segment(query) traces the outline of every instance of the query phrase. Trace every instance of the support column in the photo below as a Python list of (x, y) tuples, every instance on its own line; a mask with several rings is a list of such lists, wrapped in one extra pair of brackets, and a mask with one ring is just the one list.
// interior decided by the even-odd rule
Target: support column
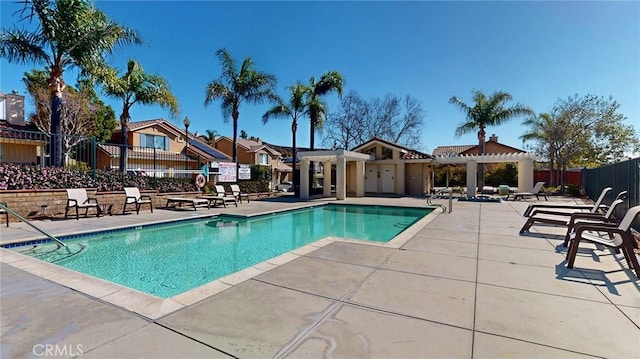
[(336, 171), (336, 200), (344, 200), (346, 197), (346, 159), (340, 156), (337, 158)]
[(308, 159), (301, 159), (300, 162), (300, 199), (306, 200), (309, 199), (309, 170), (310, 164)]
[(518, 162), (518, 192), (531, 192), (533, 189), (533, 160), (528, 159), (524, 160)]
[(363, 161), (356, 161), (355, 166), (356, 173), (355, 176), (356, 183), (355, 184), (356, 197), (364, 197), (365, 193), (365, 162)]
[(395, 182), (396, 194), (400, 195), (404, 195), (405, 193), (405, 166), (404, 162), (398, 162), (396, 165)]
[(332, 185), (331, 178), (331, 162), (329, 161), (325, 161), (327, 162), (323, 162), (324, 171), (323, 173), (324, 177), (323, 188), (323, 196), (326, 197), (330, 197), (331, 195), (331, 183)]
[(472, 198), (470, 197), (475, 197), (476, 193), (477, 179), (476, 180), (477, 172), (477, 163), (474, 161), (467, 161), (467, 172), (466, 176), (467, 186), (467, 197)]

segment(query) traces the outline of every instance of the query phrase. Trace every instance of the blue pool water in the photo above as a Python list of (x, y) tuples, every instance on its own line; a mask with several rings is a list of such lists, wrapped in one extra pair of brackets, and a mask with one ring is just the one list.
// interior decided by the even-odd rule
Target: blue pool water
[(38, 245), (35, 250), (17, 249), (28, 255), (160, 297), (167, 298), (233, 273), (328, 236), (386, 242), (429, 213), (430, 209), (369, 206), (327, 205), (319, 207), (284, 212), (247, 219), (224, 215), (213, 219), (193, 220), (161, 227), (136, 229), (86, 237), (65, 241), (68, 247), (84, 247), (80, 253), (70, 256), (64, 248), (56, 250), (55, 244)]

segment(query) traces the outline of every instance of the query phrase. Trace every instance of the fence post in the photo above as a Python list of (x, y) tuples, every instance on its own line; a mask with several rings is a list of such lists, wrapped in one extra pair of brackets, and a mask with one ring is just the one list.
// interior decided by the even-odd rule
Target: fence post
[(157, 150), (154, 146), (153, 151), (153, 160), (154, 178), (154, 188), (156, 189), (158, 188), (157, 183), (157, 177), (156, 173), (157, 169)]
[(96, 155), (97, 148), (97, 144), (96, 137), (92, 135), (91, 140), (92, 165), (92, 177), (94, 182), (96, 181), (97, 153)]

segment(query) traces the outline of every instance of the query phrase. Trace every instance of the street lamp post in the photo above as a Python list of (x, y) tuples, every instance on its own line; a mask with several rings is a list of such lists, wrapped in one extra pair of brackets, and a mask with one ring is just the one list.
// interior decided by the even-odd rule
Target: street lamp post
[[(188, 128), (190, 124), (190, 119), (187, 117), (185, 117), (183, 121), (183, 123), (185, 127), (185, 143), (186, 147), (185, 152), (185, 170), (188, 170), (188, 150), (189, 146), (188, 137)], [(188, 173), (187, 176), (188, 178)]]

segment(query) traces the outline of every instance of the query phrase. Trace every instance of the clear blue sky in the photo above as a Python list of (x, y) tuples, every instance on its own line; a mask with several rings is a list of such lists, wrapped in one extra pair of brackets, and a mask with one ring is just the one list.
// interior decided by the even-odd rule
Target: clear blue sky
[[(124, 69), (128, 57), (138, 60), (146, 70), (165, 76), (180, 104), (181, 116), (173, 121), (181, 127), (184, 116), (191, 118), (190, 132), (211, 129), (230, 137), (232, 133), (231, 122), (223, 123), (219, 103), (204, 108), (204, 91), (207, 83), (219, 76), (221, 70), (214, 51), (225, 46), (238, 61), (251, 56), (257, 69), (277, 75), (279, 94), (286, 95), (285, 88), (298, 79), (306, 82), (328, 70), (339, 70), (346, 78), (345, 92), (355, 90), (364, 98), (392, 93), (401, 96), (408, 94), (420, 100), (426, 113), (422, 150), (431, 152), (436, 146), (477, 143), (476, 136), (472, 134), (456, 138), (453, 131), (464, 119), (463, 114), (447, 100), (455, 95), (470, 103), (472, 88), (490, 93), (499, 89), (511, 93), (515, 102), (529, 106), (538, 112), (547, 112), (555, 101), (575, 94), (611, 96), (621, 104), (620, 111), (640, 132), (640, 2), (250, 2), (231, 2), (99, 1), (95, 4), (111, 18), (138, 31), (147, 44), (120, 49), (110, 63)], [(239, 129), (273, 143), (291, 146), (290, 120), (275, 120), (263, 126), (261, 116), (269, 106), (244, 104), (240, 109)], [(0, 90), (26, 92), (21, 80), (23, 72), (32, 68), (12, 65), (2, 59)], [(525, 131), (519, 118), (508, 124), (487, 129), (487, 134), (497, 133), (500, 142), (516, 147), (523, 147), (518, 137)], [(20, 5), (2, 0), (0, 6), (2, 27), (25, 26), (13, 13)], [(168, 112), (158, 107), (135, 106), (131, 112), (133, 122), (168, 116)], [(298, 128), (298, 146), (309, 146), (309, 121), (303, 121)], [(326, 98), (332, 111), (337, 108), (338, 98), (334, 95)], [(66, 73), (65, 81), (75, 84), (75, 73)], [(108, 100), (119, 116), (121, 103)]]

